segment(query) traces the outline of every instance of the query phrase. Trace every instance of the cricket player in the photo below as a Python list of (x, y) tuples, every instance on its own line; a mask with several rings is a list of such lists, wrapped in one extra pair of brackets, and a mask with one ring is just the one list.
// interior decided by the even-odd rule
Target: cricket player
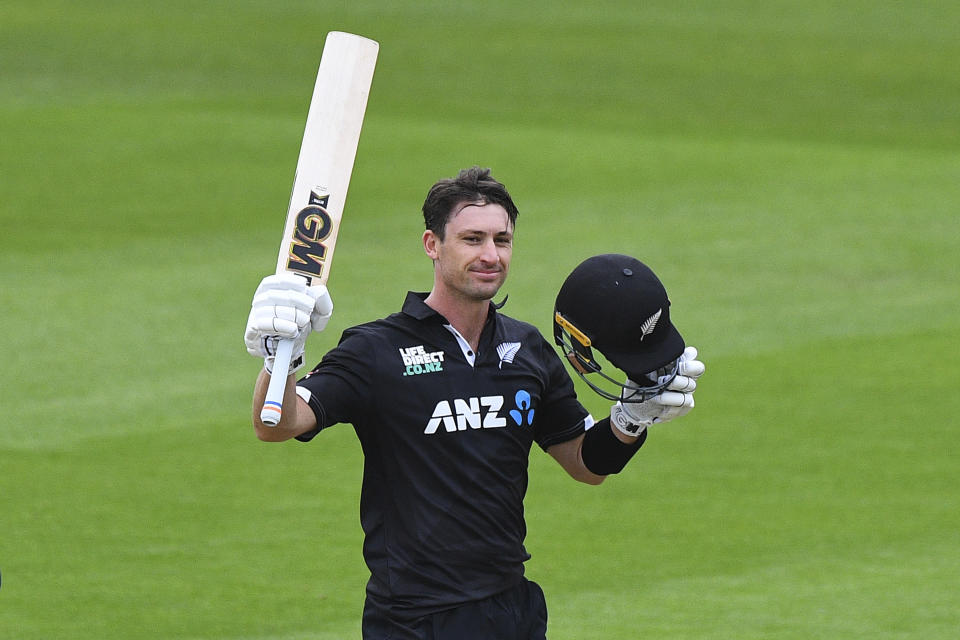
[(424, 203), (423, 249), (434, 265), (434, 281), (429, 293), (408, 293), (400, 311), (382, 319), (345, 330), (337, 346), (289, 391), (279, 425), (270, 428), (259, 420), (278, 339), (296, 339), (291, 372), (303, 365), (303, 345), (310, 332), (323, 330), (333, 310), (328, 291), (311, 292), (296, 275), (265, 277), (255, 294), (244, 338), (249, 352), (266, 362), (255, 388), (253, 419), (256, 435), (264, 441), (310, 440), (337, 423), (352, 424), (363, 448), (364, 468), (360, 506), (364, 557), (370, 571), (362, 622), (364, 639), (534, 640), (546, 638), (547, 610), (542, 589), (524, 575), (526, 525), (522, 506), (528, 482), (528, 454), (534, 442), (552, 457), (576, 480), (594, 485), (622, 469), (646, 440), (647, 426), (681, 416), (693, 407), (693, 392), (704, 367), (670, 322), (666, 291), (648, 268), (630, 256), (599, 256), (583, 263), (567, 279), (556, 301), (555, 338), (579, 375), (600, 374), (610, 382), (591, 352), (594, 346), (629, 377), (612, 392), (590, 385), (614, 401), (610, 416), (596, 421), (578, 400), (562, 359), (535, 327), (505, 315), (494, 301), (509, 272), (518, 210), (505, 187), (485, 169), (475, 167), (433, 184)]

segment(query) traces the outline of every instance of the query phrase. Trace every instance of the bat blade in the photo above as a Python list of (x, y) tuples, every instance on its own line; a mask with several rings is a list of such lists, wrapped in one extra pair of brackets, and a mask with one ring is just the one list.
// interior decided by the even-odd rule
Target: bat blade
[(277, 272), (290, 271), (308, 278), (312, 287), (327, 282), (356, 153), (379, 48), (378, 42), (357, 35), (332, 31), (327, 36), (308, 113), (277, 264)]
[[(331, 31), (327, 36), (308, 113), (276, 266), (276, 273), (290, 272), (303, 276), (311, 287), (325, 285), (328, 279), (358, 145), (379, 48), (376, 41), (358, 35)], [(281, 418), (291, 343), (281, 339), (260, 421), (269, 426), (276, 426)]]

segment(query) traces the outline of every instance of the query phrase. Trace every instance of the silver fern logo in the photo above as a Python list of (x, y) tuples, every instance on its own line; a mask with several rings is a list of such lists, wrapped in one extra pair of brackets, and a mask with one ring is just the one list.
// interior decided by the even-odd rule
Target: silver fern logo
[(512, 363), (514, 358), (521, 347), (521, 342), (503, 342), (496, 348), (500, 361), (499, 368), (502, 369), (503, 362)]
[(641, 327), (641, 343), (645, 337), (649, 335), (654, 331), (662, 313), (662, 308), (661, 308), (644, 322)]

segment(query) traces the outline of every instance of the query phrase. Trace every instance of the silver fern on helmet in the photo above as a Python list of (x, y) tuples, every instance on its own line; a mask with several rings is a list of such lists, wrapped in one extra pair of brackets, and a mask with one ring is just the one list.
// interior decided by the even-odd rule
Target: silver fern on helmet
[(658, 321), (662, 313), (662, 308), (645, 320), (641, 327), (641, 342), (646, 336), (651, 334), (655, 329)]

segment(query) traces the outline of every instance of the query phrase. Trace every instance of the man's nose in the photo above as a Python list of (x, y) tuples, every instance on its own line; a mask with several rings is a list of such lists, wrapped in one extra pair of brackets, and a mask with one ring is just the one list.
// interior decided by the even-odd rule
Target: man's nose
[(497, 250), (496, 244), (493, 239), (489, 239), (484, 241), (481, 248), (481, 259), (486, 263), (495, 263), (499, 261), (499, 254)]

